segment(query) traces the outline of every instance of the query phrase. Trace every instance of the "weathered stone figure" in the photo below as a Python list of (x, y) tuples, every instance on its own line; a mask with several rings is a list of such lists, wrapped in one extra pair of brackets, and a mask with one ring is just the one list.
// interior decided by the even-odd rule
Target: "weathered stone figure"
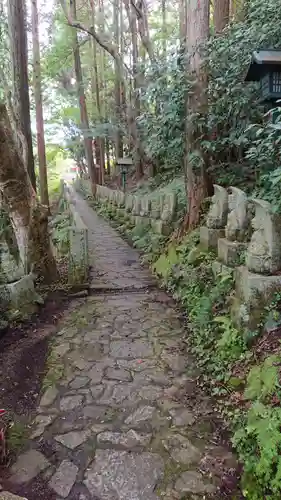
[(225, 230), (225, 238), (218, 238), (218, 260), (227, 266), (233, 267), (240, 263), (242, 257), (246, 249), (246, 243), (249, 239), (251, 229), (250, 212), (250, 205), (245, 192), (235, 187), (230, 187), (231, 192), (228, 198), (228, 204), (229, 212), (227, 218), (227, 222)]
[(141, 198), (138, 196), (134, 196), (133, 200), (133, 204), (132, 213), (134, 215), (140, 215), (141, 209)]
[(255, 216), (252, 221), (252, 226), (254, 231), (249, 245), (246, 257), (246, 264), (249, 270), (255, 273), (266, 274), (273, 274), (277, 272), (281, 269), (281, 215), (272, 213), (271, 205), (266, 200), (254, 199), (253, 202), (255, 206)]
[(159, 195), (157, 195), (157, 196), (151, 199), (151, 218), (154, 219), (159, 219), (161, 215), (163, 202), (163, 196)]
[(128, 194), (126, 194), (125, 197), (125, 208), (127, 212), (130, 212), (132, 210), (133, 206), (133, 204), (134, 200), (132, 195)]
[(176, 193), (172, 192), (167, 194), (163, 197), (162, 207), (161, 220), (167, 222), (171, 222), (173, 219), (176, 211), (177, 199)]
[(240, 189), (235, 187), (230, 187), (231, 193), (228, 198), (229, 212), (227, 219), (227, 223), (225, 231), (226, 233), (226, 238), (230, 241), (238, 241), (240, 242), (247, 241), (250, 225), (249, 202), (247, 198), (246, 193)]
[(206, 225), (200, 228), (200, 243), (203, 248), (209, 249), (211, 248), (217, 250), (217, 243), (219, 238), (223, 238), (225, 235), (225, 226), (227, 222), (228, 202), (228, 194), (226, 189), (218, 185), (214, 185), (214, 195), (212, 198), (211, 206), (207, 216)]
[(228, 194), (226, 189), (218, 185), (214, 185), (214, 194), (212, 198), (212, 203), (209, 212), (207, 216), (206, 226), (211, 229), (219, 229), (224, 228), (227, 222), (228, 202)]
[(151, 205), (151, 200), (146, 196), (144, 196), (141, 200), (141, 208), (140, 215), (143, 217), (149, 216), (150, 215)]

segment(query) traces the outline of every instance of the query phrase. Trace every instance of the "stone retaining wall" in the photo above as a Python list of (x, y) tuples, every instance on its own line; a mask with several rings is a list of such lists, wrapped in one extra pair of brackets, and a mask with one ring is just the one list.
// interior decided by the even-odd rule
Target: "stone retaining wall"
[(84, 283), (88, 281), (89, 269), (89, 257), (88, 234), (88, 230), (72, 202), (71, 189), (63, 180), (62, 182), (62, 190), (64, 198), (67, 202), (72, 224), (69, 228), (69, 269), (68, 274), (70, 283)]
[(112, 209), (117, 211), (118, 215), (125, 220), (129, 221), (133, 225), (151, 229), (156, 233), (167, 236), (176, 228), (176, 220), (177, 198), (176, 193), (170, 193), (163, 195), (156, 196), (142, 195), (144, 196), (129, 194), (125, 193), (119, 190), (113, 190), (105, 186), (97, 186), (96, 194), (97, 200), (111, 205)]

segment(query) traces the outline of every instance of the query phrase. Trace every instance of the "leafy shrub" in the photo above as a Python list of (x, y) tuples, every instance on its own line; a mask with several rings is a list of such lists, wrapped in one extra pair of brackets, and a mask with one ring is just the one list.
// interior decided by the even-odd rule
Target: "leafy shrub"
[(281, 435), (280, 431), (281, 425), (281, 407), (275, 408), (264, 404), (258, 399), (252, 404), (242, 425), (240, 425), (233, 438), (233, 442), (239, 454), (240, 459), (244, 465), (242, 481), (243, 491), (245, 497), (251, 500), (259, 500), (263, 498), (270, 500), (274, 500), (281, 497)]
[(185, 73), (182, 68), (177, 57), (173, 53), (168, 60), (152, 66), (147, 76), (149, 83), (145, 89), (143, 89), (142, 98), (145, 110), (139, 119), (139, 123), (149, 156), (161, 167), (161, 174), (165, 174), (165, 171), (174, 174), (182, 169), (182, 160), (184, 156), (184, 133), (185, 111), (185, 94), (188, 84)]
[[(207, 138), (200, 144), (211, 159), (211, 170), (217, 183), (225, 185), (241, 185), (250, 192), (265, 174), (280, 166), (275, 160), (271, 162), (271, 145), (269, 136), (267, 140), (269, 156), (264, 140), (259, 145), (253, 137), (253, 142), (246, 131), (251, 124), (262, 124), (265, 107), (259, 104), (260, 92), (256, 83), (245, 83), (245, 76), (253, 51), (262, 48), (279, 48), (281, 36), (281, 0), (249, 0), (247, 4), (247, 16), (240, 22), (233, 22), (219, 37), (211, 36), (204, 49), (209, 82), (208, 101)], [(140, 118), (139, 123), (148, 154), (158, 163), (158, 170), (167, 182), (166, 175), (174, 175), (181, 171), (183, 166), (185, 133), (185, 93), (191, 86), (183, 61), (171, 53), (167, 62), (154, 65), (149, 71), (148, 77), (149, 85), (141, 91), (144, 111)], [(258, 151), (255, 152), (256, 160), (252, 157), (257, 145), (263, 152), (258, 162)], [(202, 116), (196, 116), (194, 120), (202, 120)]]
[(66, 255), (69, 250), (69, 231), (70, 223), (69, 214), (61, 207), (62, 212), (58, 213), (55, 217), (52, 222), (52, 240), (58, 249), (59, 253), (62, 255)]
[(279, 385), (278, 377), (279, 371), (279, 364), (280, 358), (276, 355), (272, 355), (267, 357), (264, 362), (260, 365), (254, 366), (250, 371), (248, 375), (247, 386), (244, 394), (245, 398), (252, 400), (259, 399), (262, 401), (265, 401), (267, 397), (275, 393), (276, 390)]
[[(227, 184), (231, 181), (242, 182), (245, 188), (245, 181), (249, 190), (251, 182), (253, 187), (256, 180), (269, 169), (275, 168), (279, 165), (271, 165), (266, 156), (255, 167), (244, 153), (252, 146), (246, 131), (250, 124), (261, 123), (264, 109), (259, 103), (260, 92), (256, 84), (246, 84), (244, 79), (253, 51), (263, 48), (280, 48), (281, 26), (279, 21), (281, 14), (281, 1), (269, 0), (265, 3), (261, 0), (250, 0), (247, 4), (247, 17), (241, 22), (232, 23), (220, 37), (211, 37), (206, 48), (206, 56), (209, 75), (209, 110), (208, 117), (209, 139), (205, 144), (206, 151), (212, 155), (214, 167), (217, 174)], [(230, 168), (234, 164), (237, 173)], [(223, 172), (222, 165), (228, 166)], [(229, 179), (229, 173), (232, 178), (234, 173), (235, 178)]]

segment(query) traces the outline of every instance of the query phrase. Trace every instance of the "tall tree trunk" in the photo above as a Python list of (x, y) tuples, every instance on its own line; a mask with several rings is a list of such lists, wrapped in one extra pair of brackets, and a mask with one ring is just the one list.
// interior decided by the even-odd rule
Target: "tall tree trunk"
[[(93, 78), (91, 82), (92, 90), (92, 95), (95, 95), (95, 99), (97, 107), (98, 115), (100, 122), (102, 122), (102, 109), (100, 93), (100, 86), (101, 76), (98, 70), (98, 59), (97, 42), (93, 37), (92, 42), (93, 66), (94, 71)], [(99, 167), (100, 177), (98, 181), (101, 185), (102, 181), (102, 171), (104, 167), (102, 141), (100, 137), (96, 137), (95, 140), (96, 162)], [(91, 16), (92, 25), (95, 26), (96, 18), (96, 14), (94, 0), (90, 0), (90, 4)]]
[(38, 17), (37, 0), (32, 0), (32, 27), (33, 49), (33, 67), (34, 89), (34, 93), (36, 113), (37, 139), (37, 144), (39, 168), (40, 192), (40, 198), (43, 205), (49, 207), (48, 185), (47, 176), (46, 156), (45, 147), (44, 128), (43, 109), (42, 100), (41, 77), (40, 52), (38, 24)]
[[(114, 60), (115, 66), (115, 77), (114, 81), (115, 91), (115, 110), (117, 130), (116, 135), (116, 157), (123, 158), (123, 142), (122, 133), (120, 129), (122, 122), (122, 114), (121, 91), (121, 80), (120, 76), (119, 67)], [(113, 16), (115, 32), (115, 42), (119, 51), (120, 48), (120, 40), (119, 11), (122, 10), (122, 2), (119, 0), (114, 0), (114, 14)], [(120, 17), (122, 16), (122, 12), (120, 12)]]
[(142, 43), (146, 50), (150, 59), (151, 63), (155, 63), (156, 61), (153, 44), (150, 37), (148, 25), (148, 16), (147, 5), (146, 0), (140, 0), (136, 3), (135, 0), (130, 0), (130, 3), (134, 10), (137, 17), (138, 23), (138, 31), (140, 35)]
[(13, 97), (13, 105), (15, 114), (20, 125), (21, 137), (25, 142), (21, 147), (24, 158), (25, 165), (33, 187), (36, 191), (36, 182), (32, 142), (30, 110), (27, 58), (28, 54), (27, 47), (26, 20), (26, 15), (25, 0), (8, 0), (8, 17), (10, 44), (12, 65)]
[[(126, 95), (126, 91), (125, 78), (123, 78), (123, 74), (120, 68), (124, 68), (124, 60), (125, 44), (124, 35), (123, 37), (124, 31), (124, 13), (123, 4), (122, 0), (120, 0), (120, 64), (117, 65), (117, 72), (120, 80), (121, 106), (121, 117), (123, 120), (123, 124), (128, 124), (127, 108)], [(128, 132), (129, 135), (129, 129)], [(124, 149), (124, 144), (123, 147)]]
[[(209, 181), (207, 173), (207, 160), (201, 150), (200, 143), (204, 136), (204, 127), (196, 125), (187, 117), (193, 114), (198, 114), (206, 118), (208, 101), (207, 98), (207, 86), (208, 84), (206, 72), (202, 67), (202, 61), (200, 53), (200, 44), (207, 40), (209, 33), (209, 0), (201, 0), (200, 4), (197, 0), (190, 0), (188, 8), (187, 29), (188, 53), (191, 54), (189, 71), (194, 75), (194, 87), (187, 99), (186, 139), (185, 170), (186, 191), (187, 193), (188, 211), (184, 225), (184, 229), (191, 229), (198, 225), (200, 220), (200, 210), (203, 199), (212, 190), (212, 186)], [(196, 165), (193, 163), (196, 158)]]
[[(88, 116), (86, 102), (83, 80), (82, 70), (77, 32), (76, 30), (73, 30), (73, 48), (74, 60), (75, 72), (77, 87), (79, 102), (80, 115), (82, 132), (83, 132), (85, 152), (87, 165), (91, 181), (93, 194), (95, 195), (96, 191), (96, 171), (93, 159), (93, 155), (92, 142), (93, 139), (90, 133)], [(76, 0), (70, 0), (70, 11), (73, 19), (76, 20)]]
[[(137, 18), (135, 9), (131, 7), (131, 20), (132, 42), (133, 74), (134, 78), (133, 85), (133, 104), (132, 108), (134, 115), (134, 122), (136, 125), (137, 130), (137, 120), (140, 115), (140, 94), (139, 96), (140, 89), (138, 59), (139, 56), (138, 51), (137, 22)], [(142, 152), (142, 147), (139, 135), (139, 131), (137, 131), (137, 136), (138, 140), (136, 145), (135, 160), (136, 171), (138, 179), (141, 179), (144, 173), (144, 158)]]
[(136, 118), (138, 117), (140, 113), (139, 84), (139, 77), (138, 73), (139, 71), (138, 64), (139, 52), (138, 48), (137, 25), (137, 20), (135, 11), (131, 6), (130, 11), (131, 9), (130, 17), (131, 15), (130, 27), (131, 25), (132, 48), (132, 55), (133, 77), (133, 87), (134, 99)]
[[(93, 99), (96, 103), (98, 114), (99, 119), (101, 120), (101, 112), (100, 97), (99, 78), (97, 60), (97, 56), (96, 43), (94, 39), (92, 39), (91, 42), (93, 61), (93, 72), (91, 80), (91, 88)], [(100, 166), (101, 162), (101, 146), (99, 138), (95, 138), (95, 146), (96, 164)]]
[(230, 0), (230, 8), (229, 6), (230, 12), (230, 17), (235, 19), (237, 21), (244, 21), (246, 16), (247, 16), (250, 0)]
[(230, 0), (214, 0), (214, 6), (213, 17), (215, 33), (220, 34), (224, 29), (227, 25), (229, 21), (230, 7), (229, 2), (230, 4)]
[(110, 163), (110, 142), (108, 137), (105, 142), (105, 146), (106, 160), (106, 168), (107, 174), (109, 177), (111, 172)]
[(132, 46), (132, 57), (133, 79), (133, 83), (131, 93), (131, 102), (129, 118), (129, 122), (134, 145), (134, 161), (138, 180), (143, 176), (144, 170), (144, 154), (142, 145), (140, 139), (137, 124), (137, 118), (140, 113), (139, 84), (138, 69), (138, 49), (137, 28), (136, 9), (130, 4), (129, 0), (124, 0), (125, 7), (127, 12), (131, 34)]
[(187, 31), (187, 0), (179, 0), (179, 32), (180, 46), (180, 50), (182, 54), (186, 52), (186, 48), (187, 39), (186, 41)]
[[(101, 164), (100, 162), (101, 184), (105, 183), (104, 182), (105, 158), (105, 142), (103, 137), (98, 138), (100, 142)], [(105, 91), (105, 80), (104, 76), (105, 56), (103, 48), (99, 48), (100, 57), (99, 58), (99, 63), (101, 88)], [(103, 33), (105, 30), (105, 26), (104, 7), (103, 0), (99, 0), (100, 29)], [(104, 122), (105, 116), (105, 98), (101, 102), (100, 117), (102, 122)]]
[(9, 210), (10, 217), (14, 228), (19, 250), (20, 256), (26, 272), (33, 271), (44, 280), (44, 282), (49, 283), (56, 279), (57, 275), (56, 264), (51, 251), (48, 229), (48, 216), (47, 209), (38, 203), (35, 192), (33, 189), (21, 155), (14, 140), (14, 135), (5, 105), (0, 103), (0, 190), (3, 196), (5, 203)]
[(163, 59), (166, 60), (167, 56), (167, 32), (166, 5), (166, 0), (162, 0), (161, 4), (162, 12), (162, 43)]

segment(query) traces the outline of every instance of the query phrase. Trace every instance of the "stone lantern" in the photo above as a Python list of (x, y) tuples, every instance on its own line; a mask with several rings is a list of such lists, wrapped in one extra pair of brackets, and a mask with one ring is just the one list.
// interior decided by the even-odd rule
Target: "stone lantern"
[(121, 175), (121, 184), (124, 191), (125, 191), (126, 185), (126, 179), (129, 168), (133, 165), (133, 161), (132, 158), (126, 157), (124, 158), (118, 158), (116, 162), (119, 171)]
[(261, 102), (267, 103), (270, 108), (275, 106), (276, 102), (281, 98), (281, 50), (271, 49), (273, 50), (261, 50), (253, 52), (251, 62), (246, 76), (245, 81), (253, 81), (260, 82), (260, 86), (262, 97)]

